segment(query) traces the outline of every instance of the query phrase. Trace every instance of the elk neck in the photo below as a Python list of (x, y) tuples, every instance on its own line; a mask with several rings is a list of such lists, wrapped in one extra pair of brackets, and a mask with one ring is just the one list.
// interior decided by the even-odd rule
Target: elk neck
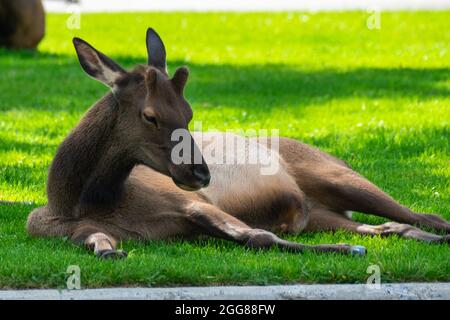
[(59, 148), (50, 168), (47, 186), (48, 204), (53, 212), (67, 216), (77, 216), (82, 209), (86, 207), (109, 208), (115, 206), (121, 198), (124, 183), (135, 164), (127, 151), (128, 146), (122, 146), (113, 138), (116, 137), (115, 127), (118, 114), (118, 104), (112, 93), (108, 93), (90, 109), (77, 126), (62, 143)]

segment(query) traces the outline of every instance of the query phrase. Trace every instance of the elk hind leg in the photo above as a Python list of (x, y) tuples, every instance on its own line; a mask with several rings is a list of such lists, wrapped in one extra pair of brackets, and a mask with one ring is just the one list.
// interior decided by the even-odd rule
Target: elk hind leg
[(320, 189), (327, 195), (323, 197), (325, 206), (338, 209), (339, 211), (350, 210), (384, 217), (400, 223), (415, 225), (422, 227), (431, 228), (438, 231), (448, 233), (450, 232), (450, 223), (438, 215), (430, 214), (416, 213), (404, 206), (398, 203), (392, 198), (366, 179), (349, 169), (340, 166), (328, 169), (328, 172), (321, 177), (317, 177), (317, 181)]
[(441, 236), (421, 230), (411, 225), (394, 222), (389, 222), (379, 225), (368, 225), (354, 221), (343, 215), (324, 208), (312, 208), (310, 215), (310, 220), (308, 226), (306, 227), (306, 231), (329, 231), (344, 230), (365, 235), (377, 235), (386, 236), (394, 234), (406, 238), (432, 243), (450, 243), (450, 236)]

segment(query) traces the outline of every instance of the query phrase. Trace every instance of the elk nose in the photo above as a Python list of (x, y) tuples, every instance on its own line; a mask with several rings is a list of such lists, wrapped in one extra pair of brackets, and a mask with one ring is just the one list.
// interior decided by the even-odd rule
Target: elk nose
[(207, 166), (202, 166), (195, 166), (193, 170), (193, 175), (202, 183), (203, 187), (207, 187), (209, 184), (211, 178), (209, 170)]

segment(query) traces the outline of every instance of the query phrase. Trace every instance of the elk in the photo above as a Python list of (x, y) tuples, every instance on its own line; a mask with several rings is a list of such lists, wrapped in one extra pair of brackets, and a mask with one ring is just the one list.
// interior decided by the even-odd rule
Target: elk
[(16, 49), (35, 49), (39, 42), (41, 41), (45, 34), (45, 14), (43, 5), (41, 0), (0, 0), (0, 46), (3, 46)]
[[(188, 68), (179, 67), (170, 79), (166, 66), (166, 51), (160, 36), (151, 27), (146, 34), (148, 63), (127, 71), (83, 40), (74, 37), (73, 41), (81, 66), (88, 75), (112, 89), (92, 107), (59, 147), (49, 170), (47, 186), (48, 205), (33, 210), (28, 217), (27, 230), (31, 236), (64, 236), (87, 248), (102, 258), (119, 258), (127, 256), (125, 252), (117, 249), (118, 240), (137, 239), (146, 241), (176, 237), (191, 239), (202, 235), (230, 240), (252, 249), (277, 248), (291, 252), (311, 251), (363, 255), (365, 247), (345, 244), (307, 245), (283, 240), (280, 234), (342, 229), (366, 235), (396, 235), (433, 243), (450, 243), (450, 223), (438, 215), (413, 212), (393, 199), (349, 167), (345, 162), (315, 148), (292, 139), (280, 137), (277, 144), (263, 144), (259, 139), (225, 133), (191, 134), (187, 127), (194, 114), (183, 94), (188, 77)], [(221, 157), (233, 152), (228, 146), (220, 146), (218, 142), (231, 135), (242, 148), (241, 157), (246, 158), (259, 147), (279, 163), (273, 174), (261, 174), (262, 163), (216, 163), (206, 149), (213, 147)], [(184, 130), (190, 139), (190, 149), (185, 155), (198, 161), (175, 163), (172, 152), (177, 145), (172, 136), (175, 130)], [(352, 220), (347, 211), (356, 211), (387, 218), (394, 221), (378, 225), (367, 225)], [(436, 234), (419, 228), (435, 229)]]

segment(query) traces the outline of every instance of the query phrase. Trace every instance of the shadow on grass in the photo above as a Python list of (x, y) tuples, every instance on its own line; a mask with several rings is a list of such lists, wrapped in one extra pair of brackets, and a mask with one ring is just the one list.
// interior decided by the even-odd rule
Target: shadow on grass
[[(351, 97), (365, 97), (369, 99), (415, 97), (422, 100), (440, 97), (448, 97), (450, 90), (444, 86), (450, 75), (450, 69), (446, 68), (423, 69), (403, 68), (394, 69), (372, 68), (360, 68), (348, 70), (329, 69), (317, 70), (305, 70), (297, 66), (277, 64), (255, 65), (204, 64), (186, 63), (182, 61), (169, 61), (169, 69), (173, 71), (178, 66), (186, 64), (191, 68), (191, 74), (186, 95), (193, 104), (210, 105), (221, 105), (255, 111), (267, 111), (273, 108), (292, 106), (305, 106), (334, 99), (343, 99)], [(83, 73), (74, 55), (59, 55), (35, 52), (2, 50), (0, 58), (1, 73), (0, 90), (2, 97), (0, 101), (0, 110), (6, 111), (12, 109), (35, 109), (51, 111), (77, 111), (84, 110), (107, 91), (101, 84), (96, 84)], [(129, 68), (145, 60), (133, 57), (112, 57)]]

